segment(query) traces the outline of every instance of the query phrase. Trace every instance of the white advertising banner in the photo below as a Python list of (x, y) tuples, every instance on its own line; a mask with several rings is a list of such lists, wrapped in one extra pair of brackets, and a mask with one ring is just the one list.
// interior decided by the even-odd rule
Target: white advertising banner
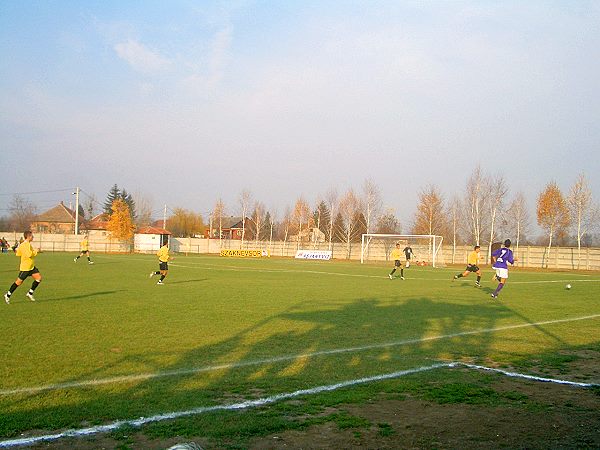
[(316, 250), (297, 250), (295, 258), (298, 259), (302, 259), (323, 260), (330, 260), (332, 256), (332, 251)]

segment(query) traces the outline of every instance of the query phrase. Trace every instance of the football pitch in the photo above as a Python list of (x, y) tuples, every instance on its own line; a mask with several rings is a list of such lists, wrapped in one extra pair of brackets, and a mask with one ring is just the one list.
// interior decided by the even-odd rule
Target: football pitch
[[(405, 270), (405, 280), (389, 279), (390, 263), (361, 265), (356, 262), (221, 258), (217, 256), (176, 256), (163, 286), (148, 275), (159, 268), (154, 255), (92, 255), (95, 265), (88, 265), (84, 257), (74, 264), (72, 253), (43, 253), (35, 260), (44, 278), (32, 303), (24, 296), (32, 282), (30, 278), (13, 294), (10, 305), (1, 304), (0, 446), (32, 436), (52, 436), (65, 430), (113, 431), (143, 417), (150, 423), (181, 421), (174, 435), (194, 422), (194, 417), (226, 411), (238, 419), (248, 408), (277, 403), (279, 414), (293, 415), (294, 404), (290, 399), (318, 398), (342, 390), (346, 396), (366, 385), (375, 390), (380, 380), (404, 380), (421, 385), (450, 377), (456, 361), (555, 379), (532, 364), (573, 349), (600, 352), (600, 273), (511, 269), (509, 281), (496, 301), (489, 297), (495, 286), (490, 268), (483, 268), (482, 288), (474, 287), (475, 275), (451, 281), (464, 266), (448, 268), (414, 267)], [(11, 255), (0, 255), (0, 286), (5, 292), (17, 276), (18, 259)], [(597, 374), (568, 373), (562, 378), (581, 383), (600, 384)], [(211, 423), (203, 422), (199, 434), (219, 425), (219, 415)]]

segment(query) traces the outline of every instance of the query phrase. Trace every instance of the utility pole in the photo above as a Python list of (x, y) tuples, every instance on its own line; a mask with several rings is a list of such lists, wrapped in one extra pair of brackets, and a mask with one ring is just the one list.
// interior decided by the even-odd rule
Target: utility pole
[(75, 213), (75, 235), (79, 235), (79, 194), (80, 190), (77, 186), (76, 189), (74, 193), (72, 193), (76, 196)]
[(166, 229), (166, 222), (167, 210), (167, 206), (165, 203), (164, 207), (163, 218), (163, 229)]

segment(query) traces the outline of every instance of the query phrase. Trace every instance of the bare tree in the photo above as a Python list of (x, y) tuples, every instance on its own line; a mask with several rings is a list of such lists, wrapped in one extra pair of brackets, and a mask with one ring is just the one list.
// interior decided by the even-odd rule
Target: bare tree
[(212, 211), (210, 215), (209, 233), (209, 237), (212, 237), (213, 227), (218, 225), (219, 234), (218, 232), (220, 248), (222, 247), (222, 236), (223, 218), (225, 214), (225, 205), (222, 199), (218, 198)]
[(356, 237), (357, 231), (362, 227), (359, 218), (360, 216), (365, 217), (361, 213), (362, 206), (360, 200), (354, 192), (352, 188), (341, 198), (339, 205), (339, 213), (343, 221), (341, 225), (342, 228), (338, 231), (341, 241), (346, 244), (347, 254), (347, 258), (349, 259), (351, 255), (351, 244)]
[(538, 224), (548, 232), (548, 245), (546, 257), (546, 268), (548, 265), (548, 260), (552, 243), (553, 237), (567, 229), (570, 223), (569, 212), (563, 196), (559, 188), (555, 182), (551, 182), (546, 187), (544, 191), (539, 195), (537, 205), (537, 216)]
[(254, 205), (252, 216), (252, 219), (254, 223), (255, 239), (256, 244), (258, 245), (258, 241), (260, 241), (262, 232), (265, 225), (265, 208), (262, 203), (257, 201)]
[(413, 227), (413, 234), (445, 235), (447, 231), (447, 222), (445, 214), (443, 198), (436, 185), (430, 185), (419, 192), (419, 201)]
[(530, 224), (526, 200), (524, 195), (522, 192), (518, 192), (508, 208), (509, 221), (513, 222), (516, 227), (516, 236), (515, 255), (518, 256), (520, 243), (523, 235), (527, 233)]
[(273, 212), (268, 212), (266, 216), (267, 222), (267, 224), (269, 228), (269, 249), (271, 252), (273, 242), (273, 238), (275, 229), (275, 227), (277, 220), (277, 210), (273, 210)]
[(571, 188), (567, 201), (568, 206), (577, 241), (578, 253), (578, 267), (579, 269), (581, 258), (581, 243), (584, 236), (597, 224), (600, 219), (598, 206), (593, 204), (592, 197), (592, 193), (585, 176), (582, 172), (578, 177), (575, 183)]
[(35, 205), (25, 198), (18, 194), (14, 194), (12, 200), (8, 206), (9, 214), (9, 220), (13, 230), (17, 230), (22, 231), (30, 229), (31, 225), (35, 218), (37, 211)]
[(495, 227), (498, 216), (501, 211), (504, 200), (508, 191), (508, 188), (504, 179), (501, 175), (497, 175), (487, 183), (487, 190), (486, 194), (488, 199), (487, 203), (489, 214), (489, 239), (487, 260), (491, 260), (492, 244), (495, 239)]
[(245, 189), (240, 193), (239, 199), (239, 203), (241, 208), (242, 225), (241, 249), (244, 245), (245, 234), (246, 230), (246, 218), (248, 214), (249, 209), (251, 200), (251, 194), (249, 190)]
[(480, 245), (484, 228), (485, 218), (484, 214), (486, 210), (485, 205), (486, 181), (481, 169), (478, 165), (467, 182), (467, 202), (469, 214), (470, 234), (475, 245)]
[(289, 235), (290, 229), (292, 222), (292, 214), (290, 210), (289, 206), (287, 206), (284, 213), (282, 220), (282, 224), (283, 242), (284, 244), (282, 250), (282, 255), (285, 250), (287, 253), (287, 242)]
[(460, 216), (461, 206), (461, 200), (455, 195), (450, 202), (447, 214), (450, 220), (450, 225), (452, 236), (452, 244), (453, 248), (452, 255), (452, 263), (455, 263), (456, 249), (458, 238)]
[(366, 179), (363, 185), (363, 196), (364, 214), (366, 221), (366, 232), (370, 233), (373, 227), (373, 223), (380, 214), (382, 206), (381, 194), (379, 189), (375, 183), (370, 179)]
[(141, 227), (150, 225), (152, 221), (152, 203), (151, 198), (147, 196), (138, 191), (139, 192), (134, 193), (133, 197), (136, 208), (136, 213), (135, 224), (137, 227)]
[(334, 219), (338, 212), (337, 210), (338, 206), (338, 196), (337, 192), (335, 188), (331, 188), (326, 195), (325, 199), (329, 208), (329, 212), (330, 212), (328, 228), (329, 230), (328, 235), (329, 247), (329, 251), (333, 250), (334, 223)]
[(297, 241), (297, 247), (299, 250), (301, 246), (303, 226), (309, 227), (310, 217), (310, 211), (308, 203), (301, 196), (296, 202), (294, 209), (292, 213), (292, 217), (297, 233), (298, 238)]

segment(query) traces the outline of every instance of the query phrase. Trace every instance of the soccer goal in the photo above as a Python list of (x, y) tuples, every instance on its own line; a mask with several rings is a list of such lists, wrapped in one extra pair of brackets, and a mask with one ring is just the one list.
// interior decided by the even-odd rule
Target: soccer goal
[(362, 234), (361, 245), (361, 264), (370, 261), (386, 261), (390, 260), (390, 253), (398, 242), (403, 250), (407, 247), (412, 248), (413, 255), (411, 258), (411, 264), (418, 265), (430, 265), (433, 267), (441, 267), (445, 265), (442, 249), (443, 237), (438, 235), (414, 235), (392, 234), (380, 234), (369, 233)]

